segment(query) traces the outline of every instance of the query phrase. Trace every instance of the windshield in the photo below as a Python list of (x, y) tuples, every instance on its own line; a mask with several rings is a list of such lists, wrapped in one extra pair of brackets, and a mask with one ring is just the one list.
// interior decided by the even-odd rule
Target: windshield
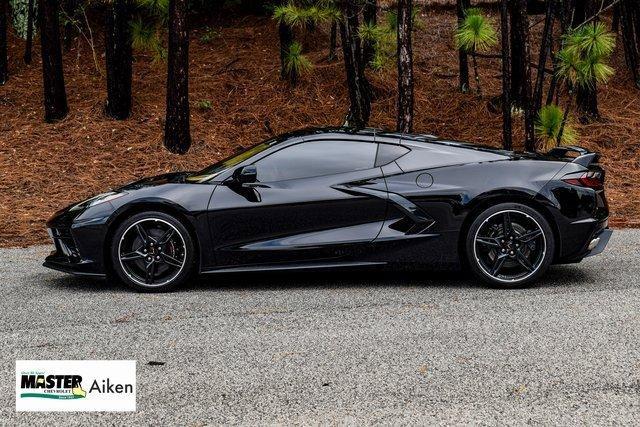
[(269, 140), (260, 144), (241, 152), (237, 153), (206, 168), (186, 178), (187, 182), (195, 182), (200, 183), (211, 180), (223, 172), (235, 166), (253, 156), (265, 150), (271, 146), (275, 140)]

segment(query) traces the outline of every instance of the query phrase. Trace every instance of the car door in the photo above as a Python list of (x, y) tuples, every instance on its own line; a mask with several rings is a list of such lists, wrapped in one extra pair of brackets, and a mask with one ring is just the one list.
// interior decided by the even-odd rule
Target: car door
[(210, 203), (209, 220), (217, 267), (312, 261), (353, 257), (373, 241), (380, 231), (386, 215), (386, 186), (380, 168), (375, 166), (377, 146), (374, 142), (332, 139), (305, 141), (285, 147), (255, 162), (258, 182), (240, 185), (228, 180), (216, 188)]

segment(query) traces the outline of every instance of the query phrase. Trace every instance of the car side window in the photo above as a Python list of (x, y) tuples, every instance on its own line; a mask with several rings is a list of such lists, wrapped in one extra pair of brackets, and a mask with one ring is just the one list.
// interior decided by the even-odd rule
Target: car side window
[(408, 153), (410, 149), (399, 145), (380, 143), (377, 154), (375, 164), (376, 167), (383, 166), (392, 162), (403, 156)]
[(376, 156), (377, 144), (371, 142), (328, 140), (321, 141), (309, 141), (287, 147), (272, 154), (256, 162), (258, 182), (270, 182), (328, 175), (373, 168)]

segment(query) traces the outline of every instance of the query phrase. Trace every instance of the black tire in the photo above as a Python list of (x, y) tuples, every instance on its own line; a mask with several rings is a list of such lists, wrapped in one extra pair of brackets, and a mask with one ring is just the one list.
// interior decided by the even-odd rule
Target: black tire
[(467, 234), (465, 246), (467, 263), (474, 275), (493, 287), (506, 288), (517, 288), (526, 286), (536, 282), (545, 274), (554, 259), (555, 243), (553, 232), (547, 220), (537, 211), (529, 206), (517, 203), (503, 203), (491, 207), (480, 213), (472, 223)]
[(192, 277), (196, 266), (195, 243), (192, 237), (184, 225), (174, 217), (162, 212), (150, 211), (134, 215), (122, 222), (117, 228), (113, 236), (110, 253), (112, 266), (116, 276), (122, 283), (135, 290), (145, 292), (164, 292), (173, 290), (182, 285)]

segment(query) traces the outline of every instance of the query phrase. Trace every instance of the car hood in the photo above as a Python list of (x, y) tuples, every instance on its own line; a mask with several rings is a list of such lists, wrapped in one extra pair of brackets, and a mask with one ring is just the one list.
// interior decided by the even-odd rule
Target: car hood
[[(169, 184), (187, 183), (186, 178), (193, 172), (174, 172), (141, 179), (124, 185), (81, 201), (73, 203), (59, 210), (53, 214), (48, 222), (51, 223), (70, 223), (91, 208), (98, 212), (103, 212), (105, 215), (113, 211), (114, 205), (109, 201), (117, 195), (129, 195), (136, 190), (141, 190), (147, 188), (156, 187)], [(99, 201), (103, 203), (96, 203)]]
[(154, 187), (167, 184), (172, 184), (187, 183), (186, 178), (194, 172), (173, 172), (145, 178), (126, 184), (114, 190), (115, 191), (129, 191), (136, 190), (148, 187)]

